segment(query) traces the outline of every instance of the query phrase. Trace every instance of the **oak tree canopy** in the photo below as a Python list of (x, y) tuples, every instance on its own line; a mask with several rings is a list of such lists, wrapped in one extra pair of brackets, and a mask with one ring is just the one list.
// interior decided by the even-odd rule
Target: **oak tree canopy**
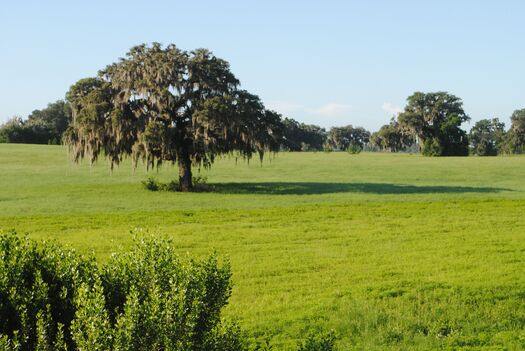
[(210, 167), (217, 155), (237, 153), (244, 158), (250, 158), (255, 154), (262, 158), (266, 151), (277, 152), (280, 145), (281, 115), (267, 110), (257, 96), (239, 88), (239, 81), (231, 71), (228, 62), (215, 56), (207, 49), (199, 49), (189, 52), (181, 50), (172, 44), (164, 47), (159, 43), (136, 45), (124, 57), (100, 71), (98, 77), (80, 80), (71, 87), (67, 95), (73, 114), (73, 120), (63, 139), (69, 146), (75, 161), (87, 157), (92, 163), (102, 154), (109, 159), (112, 167), (119, 164), (125, 156), (131, 156), (134, 166), (142, 159), (149, 168), (167, 161), (177, 163), (179, 170), (179, 187), (181, 191), (192, 191), (192, 164)]

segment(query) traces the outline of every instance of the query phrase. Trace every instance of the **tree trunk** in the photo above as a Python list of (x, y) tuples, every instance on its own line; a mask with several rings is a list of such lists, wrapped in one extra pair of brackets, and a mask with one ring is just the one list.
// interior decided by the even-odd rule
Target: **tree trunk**
[(178, 154), (179, 178), (179, 190), (183, 192), (187, 192), (193, 190), (192, 177), (191, 167), (192, 163), (189, 154), (188, 150), (186, 148), (182, 148)]

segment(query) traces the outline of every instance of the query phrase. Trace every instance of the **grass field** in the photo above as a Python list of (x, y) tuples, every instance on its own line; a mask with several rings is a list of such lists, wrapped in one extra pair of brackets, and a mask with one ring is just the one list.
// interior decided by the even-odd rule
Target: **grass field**
[[(201, 171), (215, 187), (216, 192), (191, 194), (145, 191), (140, 182), (148, 177), (140, 167), (134, 174), (127, 162), (110, 174), (104, 161), (93, 167), (70, 164), (65, 148), (56, 146), (0, 145), (0, 229), (13, 229), (39, 239), (55, 239), (104, 260), (113, 252), (125, 249), (132, 237), (131, 230), (140, 230), (172, 238), (183, 253), (199, 256), (215, 251), (232, 262), (234, 291), (225, 316), (237, 319), (243, 328), (256, 337), (269, 336), (276, 345), (285, 348), (309, 331), (335, 329), (340, 350), (426, 349), (525, 350), (525, 157), (498, 157), (428, 158), (406, 154), (282, 153), (261, 165), (255, 160), (249, 164), (226, 158), (217, 162), (211, 171)], [(176, 170), (166, 166), (154, 177), (165, 182), (175, 175)]]

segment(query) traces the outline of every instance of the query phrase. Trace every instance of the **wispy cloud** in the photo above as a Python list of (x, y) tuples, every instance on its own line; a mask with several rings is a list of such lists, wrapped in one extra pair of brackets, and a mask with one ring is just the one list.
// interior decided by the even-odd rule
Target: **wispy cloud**
[(382, 109), (387, 112), (392, 116), (396, 116), (403, 111), (402, 110), (400, 107), (389, 102), (385, 102), (382, 106)]
[(335, 103), (329, 103), (319, 106), (315, 107), (307, 106), (290, 102), (282, 101), (274, 101), (267, 104), (268, 108), (284, 114), (289, 113), (304, 113), (318, 115), (326, 117), (340, 117), (346, 115), (351, 112), (352, 106), (347, 104)]
[(348, 104), (338, 103), (333, 102), (318, 106), (307, 106), (291, 102), (283, 101), (273, 101), (267, 103), (267, 107), (280, 113), (287, 117), (289, 117), (311, 123), (319, 124), (323, 126), (327, 126), (338, 125), (342, 123), (350, 123), (350, 114), (352, 111), (352, 106)]
[(313, 113), (320, 115), (324, 117), (343, 117), (348, 116), (352, 109), (351, 105), (336, 103), (329, 103), (312, 110)]
[(282, 114), (292, 114), (305, 112), (308, 109), (303, 105), (291, 102), (283, 101), (273, 101), (266, 104), (269, 109), (273, 110)]

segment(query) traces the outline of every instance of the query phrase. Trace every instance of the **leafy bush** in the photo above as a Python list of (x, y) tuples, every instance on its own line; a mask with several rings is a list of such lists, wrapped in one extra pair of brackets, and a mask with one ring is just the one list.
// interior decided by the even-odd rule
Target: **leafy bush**
[(231, 293), (230, 270), (228, 263), (220, 268), (214, 255), (205, 261), (182, 260), (178, 258), (171, 243), (150, 240), (137, 242), (134, 248), (130, 252), (114, 256), (102, 271), (102, 283), (105, 294), (109, 323), (118, 326), (115, 335), (115, 348), (124, 350), (133, 349), (164, 349), (176, 344), (179, 350), (212, 350), (211, 345), (220, 345), (237, 333), (233, 330), (231, 335), (225, 325), (221, 325), (220, 311), (227, 303)]
[(7, 349), (15, 349), (19, 348), (24, 350), (43, 349), (48, 349), (59, 344), (71, 343), (70, 335), (64, 335), (64, 331), (68, 331), (75, 315), (75, 294), (81, 284), (93, 284), (93, 278), (91, 272), (97, 269), (94, 260), (82, 258), (71, 250), (65, 250), (53, 244), (46, 244), (39, 247), (32, 241), (26, 238), (22, 240), (12, 233), (0, 236), (0, 334), (4, 334), (4, 342), (11, 346)]
[(147, 180), (143, 181), (142, 182), (143, 187), (147, 190), (154, 191), (158, 191), (160, 187), (159, 184), (154, 178), (150, 177)]
[[(143, 187), (147, 190), (152, 191), (164, 191), (173, 192), (180, 191), (179, 182), (174, 180), (167, 183), (163, 183), (158, 181), (153, 177), (149, 177), (148, 179), (142, 182)], [(207, 184), (207, 177), (199, 175), (192, 177), (192, 184), (193, 182), (194, 191), (209, 191), (214, 189)]]
[(137, 241), (130, 252), (113, 256), (107, 264), (99, 268), (92, 258), (86, 258), (52, 244), (45, 243), (39, 246), (32, 240), (19, 238), (12, 233), (0, 236), (0, 350), (7, 350), (169, 350), (244, 350), (246, 346), (239, 328), (222, 322), (220, 311), (227, 303), (231, 292), (230, 269), (227, 263), (220, 266), (215, 255), (203, 261), (178, 258), (171, 243), (154, 240)]
[[(164, 350), (234, 351), (261, 350), (261, 345), (249, 345), (246, 337), (237, 325), (224, 322), (221, 316), (221, 310), (228, 302), (231, 292), (231, 272), (228, 262), (220, 265), (215, 254), (201, 261), (177, 257), (172, 242), (153, 239), (136, 240), (130, 252), (113, 255), (107, 264), (99, 267), (93, 257), (83, 257), (71, 250), (49, 243), (39, 245), (27, 238), (20, 238), (14, 233), (0, 234), (0, 350), (56, 351), (81, 350)], [(333, 334), (325, 336), (312, 336), (299, 346), (299, 350), (332, 350), (334, 341)]]

